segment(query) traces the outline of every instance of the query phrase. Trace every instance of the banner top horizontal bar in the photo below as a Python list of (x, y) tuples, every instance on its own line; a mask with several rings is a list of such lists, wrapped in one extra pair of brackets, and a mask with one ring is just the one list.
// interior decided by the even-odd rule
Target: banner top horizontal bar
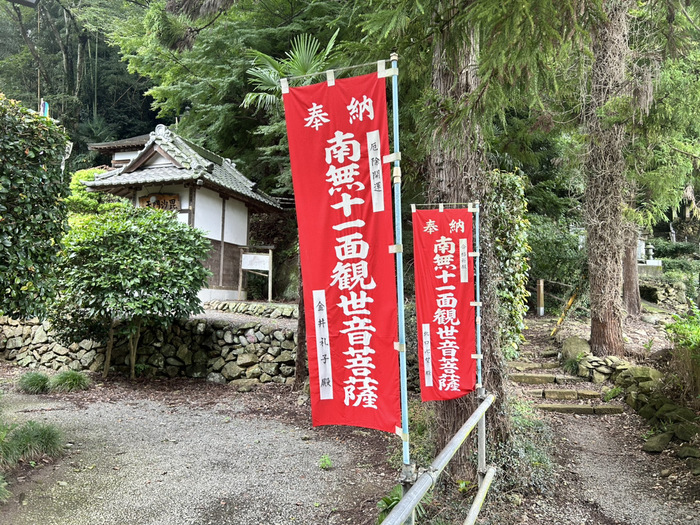
[[(371, 66), (378, 70), (380, 69), (379, 63), (385, 64), (387, 61), (398, 60), (398, 56), (392, 55), (390, 59), (386, 59), (377, 61), (354, 65), (335, 68), (327, 71), (323, 71), (302, 75), (286, 77), (279, 80), (287, 82), (291, 80), (307, 78), (317, 76), (327, 76), (330, 70), (334, 76), (337, 72), (341, 72)], [(384, 65), (384, 71), (391, 74), (389, 75), (398, 74), (398, 68), (394, 68), (386, 69)]]
[(460, 203), (421, 203), (411, 204), (412, 211), (416, 211), (416, 208), (447, 209), (451, 209), (468, 208), (470, 212), (479, 211), (479, 201), (474, 202)]

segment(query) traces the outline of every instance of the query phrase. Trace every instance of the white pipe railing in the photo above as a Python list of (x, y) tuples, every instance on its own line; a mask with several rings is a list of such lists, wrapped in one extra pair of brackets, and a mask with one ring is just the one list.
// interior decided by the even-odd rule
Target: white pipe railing
[[(489, 394), (433, 461), (428, 470), (421, 474), (408, 492), (407, 492), (382, 523), (386, 525), (400, 525), (410, 518), (415, 508), (420, 502), (428, 491), (434, 486), (439, 476), (456, 453), (463, 444), (470, 433), (485, 416), (486, 412), (495, 400), (494, 394)], [(480, 478), (480, 489), (469, 513), (471, 517), (475, 505), (479, 503), (476, 512), (477, 516), (482, 505), (495, 471), (495, 467), (489, 467), (482, 481)], [(482, 489), (484, 490), (481, 500), (477, 501)]]

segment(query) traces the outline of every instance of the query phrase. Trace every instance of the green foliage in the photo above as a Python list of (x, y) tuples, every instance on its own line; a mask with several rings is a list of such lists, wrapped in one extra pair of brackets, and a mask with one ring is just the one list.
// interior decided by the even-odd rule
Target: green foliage
[(202, 308), (197, 295), (210, 274), (203, 266), (211, 245), (201, 232), (179, 221), (173, 212), (122, 205), (103, 215), (91, 217), (79, 228), (73, 228), (65, 238), (65, 248), (60, 266), (61, 295), (53, 305), (50, 319), (57, 336), (65, 341), (74, 342), (89, 337), (94, 340), (106, 341), (109, 326), (118, 321), (121, 332), (131, 336), (138, 335), (141, 325), (156, 325), (167, 326), (175, 319), (201, 312)]
[[(55, 456), (59, 455), (63, 449), (63, 438), (61, 433), (55, 426), (31, 421), (22, 425), (8, 424), (0, 420), (0, 485), (2, 485), (1, 473), (13, 467), (20, 461), (33, 461), (44, 455)], [(2, 501), (2, 493), (0, 489), (0, 501)]]
[(542, 493), (552, 488), (553, 480), (551, 476), (553, 468), (551, 453), (553, 447), (551, 430), (546, 424), (536, 413), (531, 402), (517, 400), (509, 404), (509, 416), (513, 430), (509, 441), (489, 445), (493, 447), (492, 455), (493, 461), (500, 471), (508, 473), (505, 477), (497, 476), (494, 481), (494, 485), (491, 490), (498, 492), (507, 492), (515, 490), (526, 493)]
[(578, 357), (573, 357), (565, 360), (562, 366), (563, 370), (568, 373), (575, 376), (578, 372), (578, 364), (581, 359)]
[(65, 152), (66, 136), (55, 121), (41, 117), (0, 93), (0, 296), (0, 312), (13, 316), (27, 316), (41, 314), (53, 291), (51, 280), (58, 253), (60, 240), (66, 229), (66, 210), (61, 201), (68, 193), (68, 178), (60, 167)]
[(499, 314), (501, 331), (500, 336), (501, 348), (507, 359), (517, 356), (519, 345), (523, 340), (522, 332), (525, 328), (524, 319), (527, 309), (527, 300), (530, 294), (527, 290), (528, 268), (527, 256), (530, 251), (527, 239), (529, 222), (525, 217), (527, 204), (524, 195), (524, 178), (520, 172), (511, 173), (495, 170), (490, 173), (492, 189), (484, 204), (488, 211), (492, 226), (493, 243), (496, 257), (500, 264), (500, 279), (496, 285), (500, 304)]
[(696, 399), (700, 394), (700, 310), (695, 305), (691, 305), (688, 313), (683, 316), (674, 316), (674, 322), (665, 326), (674, 347), (672, 353), (671, 367), (673, 371), (679, 378), (683, 396), (690, 400)]
[[(161, 117), (181, 116), (178, 132), (210, 150), (236, 160), (242, 172), (251, 172), (264, 191), (272, 191), (278, 176), (287, 174), (288, 158), (284, 139), (284, 122), (280, 115), (258, 113), (242, 105), (247, 94), (258, 90), (250, 84), (253, 80), (267, 83), (265, 75), (274, 71), (261, 72), (261, 76), (248, 77), (247, 71), (258, 64), (254, 64), (251, 49), (285, 63), (291, 43), (305, 34), (326, 45), (339, 27), (344, 30), (348, 27), (339, 19), (343, 4), (337, 2), (306, 0), (290, 3), (277, 0), (264, 4), (251, 0), (241, 0), (232, 8), (215, 17), (193, 20), (167, 12), (164, 1), (152, 2), (135, 17), (103, 26), (120, 49), (131, 71), (149, 79), (155, 86), (148, 92)], [(171, 46), (177, 43), (186, 24), (185, 45), (173, 50)]]
[(534, 286), (536, 280), (540, 279), (567, 284), (574, 285), (581, 281), (586, 262), (585, 252), (579, 249), (579, 240), (577, 234), (569, 232), (567, 228), (544, 216), (538, 215), (528, 215), (531, 226), (528, 232), (528, 242), (531, 248), (530, 257), (530, 269), (531, 285)]
[(698, 249), (698, 244), (687, 242), (679, 242), (673, 243), (668, 240), (660, 238), (654, 238), (646, 243), (654, 245), (654, 258), (676, 258), (683, 255), (691, 255), (697, 253)]
[[(108, 161), (95, 153), (87, 151), (87, 143), (103, 141), (146, 133), (155, 127), (155, 114), (150, 108), (151, 100), (142, 95), (151, 84), (146, 77), (129, 74), (117, 48), (108, 44), (103, 27), (113, 30), (121, 24), (128, 24), (128, 18), (144, 10), (133, 2), (110, 2), (106, 0), (92, 0), (88, 2), (60, 2), (56, 0), (42, 0), (38, 9), (19, 7), (19, 17), (9, 2), (4, 2), (0, 7), (0, 85), (7, 96), (20, 100), (27, 107), (38, 108), (38, 95), (50, 103), (50, 115), (65, 126), (74, 145), (72, 154), (68, 161), (70, 166), (88, 167)], [(39, 12), (41, 16), (40, 31), (35, 30)], [(40, 86), (37, 86), (37, 68), (40, 74)]]
[(324, 454), (320, 457), (319, 462), (319, 467), (323, 470), (328, 470), (332, 468), (333, 464), (331, 459), (328, 454)]
[(85, 390), (90, 387), (91, 382), (90, 378), (82, 372), (71, 370), (65, 370), (51, 377), (49, 381), (49, 389), (54, 392), (71, 392), (81, 390)]
[(11, 440), (14, 444), (15, 451), (19, 458), (25, 461), (40, 459), (42, 455), (55, 456), (59, 455), (63, 451), (64, 443), (62, 434), (58, 428), (52, 425), (30, 421), (23, 425), (14, 429), (10, 437)]
[(0, 420), (0, 471), (1, 471), (15, 464), (18, 456), (17, 445), (11, 438), (11, 432), (17, 428), (18, 424), (10, 424)]
[(7, 483), (1, 473), (0, 476), (0, 503), (6, 502), (12, 495), (12, 494), (7, 488)]
[(106, 193), (92, 192), (88, 192), (86, 186), (81, 182), (86, 181), (93, 181), (96, 175), (106, 172), (100, 168), (92, 168), (76, 171), (72, 176), (70, 186), (70, 194), (65, 200), (69, 214), (78, 215), (84, 215), (104, 213), (114, 208), (116, 203), (124, 202), (126, 200)]
[[(432, 463), (437, 453), (433, 430), (436, 424), (436, 416), (433, 407), (418, 400), (410, 400), (408, 410), (410, 434), (409, 449), (411, 459), (418, 467), (427, 467)], [(392, 466), (397, 469), (401, 468), (402, 460), (401, 451), (399, 447), (391, 457), (389, 461)]]
[[(403, 493), (403, 489), (400, 484), (394, 486), (388, 495), (383, 496), (377, 504), (377, 506), (380, 511), (377, 522), (378, 525), (381, 524), (401, 500)], [(426, 515), (426, 511), (423, 502), (430, 496), (426, 495), (423, 500), (416, 507), (416, 517), (421, 519)]]
[(47, 392), (49, 388), (49, 377), (45, 374), (38, 372), (27, 372), (21, 376), (18, 382), (18, 388), (25, 393), (34, 394), (38, 394)]
[(700, 261), (687, 259), (676, 259), (662, 258), (662, 265), (664, 272), (679, 272), (687, 274), (691, 274), (696, 277), (700, 272)]
[(608, 402), (624, 393), (624, 389), (622, 387), (616, 386), (605, 392), (603, 396), (603, 401)]

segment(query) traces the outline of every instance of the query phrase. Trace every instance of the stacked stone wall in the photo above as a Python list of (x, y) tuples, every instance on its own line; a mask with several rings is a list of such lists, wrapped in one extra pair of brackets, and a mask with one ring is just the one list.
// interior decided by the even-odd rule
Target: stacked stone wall
[[(293, 382), (297, 342), (295, 331), (277, 326), (266, 318), (258, 322), (236, 323), (223, 320), (190, 319), (177, 321), (168, 329), (147, 329), (143, 331), (139, 345), (135, 367), (138, 375), (203, 378), (220, 383), (230, 382), (243, 386), (266, 382), (287, 383)], [(0, 316), (0, 357), (24, 367), (63, 370), (101, 371), (104, 365), (106, 345), (89, 340), (64, 345), (53, 337), (49, 325), (38, 320), (19, 321)], [(128, 346), (125, 338), (115, 342), (111, 362), (113, 370), (124, 372), (129, 368)]]

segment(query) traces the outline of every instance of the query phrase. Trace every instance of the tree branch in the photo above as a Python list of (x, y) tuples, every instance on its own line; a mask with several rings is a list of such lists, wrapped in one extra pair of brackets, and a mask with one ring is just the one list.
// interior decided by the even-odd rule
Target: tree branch
[(682, 2), (679, 2), (678, 4), (683, 14), (691, 25), (696, 31), (700, 31), (700, 26), (697, 25), (691, 17), (685, 8), (685, 7)]
[[(50, 77), (47, 73), (34, 42), (29, 38), (29, 34), (24, 23), (21, 12), (17, 4), (13, 4), (14, 16), (7, 6), (3, 3), (3, 8), (8, 15), (15, 20), (19, 27), (21, 35), (31, 54), (35, 60), (38, 68), (45, 83), (51, 90), (52, 84)], [(36, 15), (39, 16), (38, 10)]]

